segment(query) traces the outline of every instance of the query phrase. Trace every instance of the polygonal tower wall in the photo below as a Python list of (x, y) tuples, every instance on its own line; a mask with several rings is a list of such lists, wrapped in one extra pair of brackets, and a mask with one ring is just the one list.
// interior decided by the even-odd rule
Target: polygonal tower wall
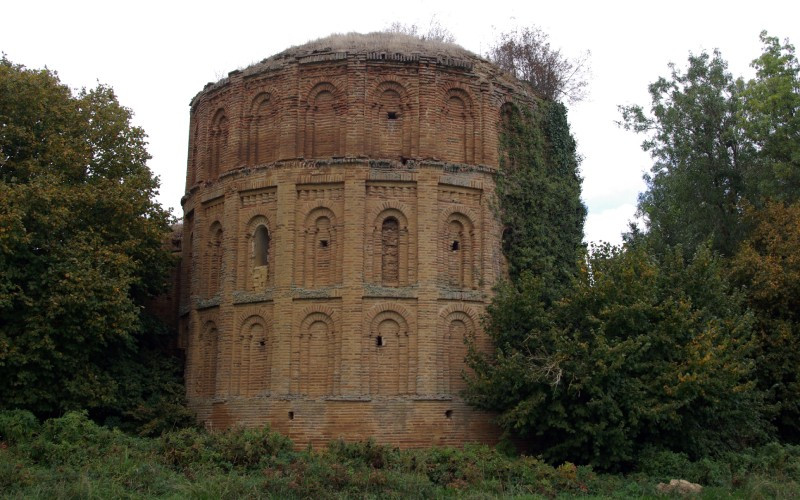
[(192, 100), (187, 181), (184, 211), (180, 306), (181, 343), (186, 350), (186, 379), (189, 404), (208, 428), (269, 424), (301, 445), (373, 437), (379, 442), (409, 447), (495, 441), (498, 434), (490, 415), (470, 408), (460, 399), (467, 336), (474, 336), (480, 349), (490, 348), (479, 322), (503, 268), (499, 226), (492, 209), (498, 153), (498, 129), (503, 105), (528, 97), (493, 66), (460, 48), (396, 35), (346, 35), (291, 49), (205, 88)]

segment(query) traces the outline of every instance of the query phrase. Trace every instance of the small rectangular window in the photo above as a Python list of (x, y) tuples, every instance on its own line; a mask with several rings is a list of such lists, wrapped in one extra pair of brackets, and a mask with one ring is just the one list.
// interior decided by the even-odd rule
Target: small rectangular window
[(393, 111), (389, 111), (391, 112), (388, 112), (388, 119), (390, 120), (394, 120), (398, 119), (398, 113)]

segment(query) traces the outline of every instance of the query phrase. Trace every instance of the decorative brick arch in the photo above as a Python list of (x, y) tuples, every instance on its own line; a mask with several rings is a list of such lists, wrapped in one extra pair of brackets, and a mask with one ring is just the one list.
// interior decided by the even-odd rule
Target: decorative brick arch
[[(416, 242), (415, 231), (409, 227), (409, 218), (410, 210), (407, 205), (396, 200), (387, 200), (382, 202), (369, 213), (367, 220), (371, 222), (365, 242), (365, 274), (368, 281), (374, 283), (379, 283), (385, 286), (406, 286), (416, 281)], [(397, 222), (396, 235), (387, 235), (386, 221), (393, 219)], [(396, 241), (387, 241), (387, 236), (391, 239)], [(393, 265), (394, 271), (390, 270)]]
[(335, 210), (328, 204), (324, 202), (314, 202), (306, 206), (315, 207), (308, 209), (301, 207), (301, 213), (305, 213), (302, 229), (297, 232), (298, 238), (298, 259), (298, 274), (300, 283), (307, 288), (313, 288), (336, 285), (341, 283), (341, 262), (343, 251), (342, 224)]
[(480, 281), (480, 260), (481, 252), (480, 229), (476, 223), (479, 219), (477, 214), (471, 209), (463, 205), (450, 205), (440, 213), (440, 226), (439, 233), (440, 237), (439, 248), (442, 273), (442, 283), (446, 286), (456, 289), (477, 289)]
[(327, 80), (314, 85), (308, 93), (305, 101), (303, 121), (305, 125), (304, 134), (304, 157), (319, 158), (343, 155), (346, 129), (344, 125), (344, 118), (346, 106), (345, 95), (337, 86)]
[(476, 120), (474, 108), (474, 100), (466, 89), (456, 86), (452, 86), (443, 93), (438, 130), (438, 143), (444, 161), (459, 163), (469, 163), (474, 161), (475, 153), (475, 124)]
[(259, 314), (250, 314), (242, 317), (237, 326), (237, 334), (233, 340), (232, 352), (231, 387), (230, 393), (234, 396), (250, 397), (268, 395), (271, 385), (271, 373), (273, 352), (275, 348), (271, 330), (271, 323)]
[(412, 315), (399, 303), (382, 303), (371, 308), (365, 315), (365, 332), (362, 338), (362, 390), (364, 394), (372, 396), (394, 396), (416, 393), (417, 360), (416, 355), (416, 325)]
[(333, 309), (327, 306), (318, 305), (306, 308), (300, 315), (303, 319), (300, 323), (298, 332), (292, 343), (291, 384), (293, 393), (305, 395), (309, 397), (322, 397), (338, 395), (340, 390), (341, 360), (341, 340), (335, 320), (336, 315)]
[[(244, 268), (245, 281), (244, 286), (247, 291), (262, 292), (274, 283), (273, 273), (274, 249), (275, 245), (273, 232), (275, 227), (268, 213), (260, 213), (250, 218), (246, 225), (243, 239), (244, 245), (241, 252), (246, 261)], [(262, 241), (264, 235), (265, 230), (266, 242)]]
[(377, 84), (371, 93), (368, 104), (369, 112), (370, 143), (368, 149), (373, 157), (398, 159), (410, 156), (412, 121), (410, 100), (406, 88), (395, 80), (384, 80)]
[(436, 387), (439, 394), (454, 396), (467, 387), (461, 374), (467, 369), (465, 362), (467, 351), (466, 338), (474, 339), (477, 334), (478, 316), (472, 308), (459, 304), (444, 307), (440, 309), (438, 317), (436, 343)]
[(215, 181), (228, 165), (229, 160), (230, 126), (231, 124), (224, 108), (218, 108), (214, 113), (211, 122), (209, 133), (208, 167), (207, 180), (211, 181)]
[(268, 163), (280, 159), (281, 136), (283, 120), (282, 111), (277, 91), (272, 88), (266, 88), (257, 94), (251, 101), (248, 114), (245, 118), (247, 165), (253, 166)]

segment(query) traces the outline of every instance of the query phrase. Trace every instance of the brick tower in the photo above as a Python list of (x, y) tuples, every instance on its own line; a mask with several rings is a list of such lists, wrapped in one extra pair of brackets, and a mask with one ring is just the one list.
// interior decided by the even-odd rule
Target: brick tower
[(180, 302), (180, 339), (186, 351), (187, 400), (207, 427), (270, 425), (300, 445), (374, 437), (377, 441), (406, 447), (495, 441), (498, 433), (488, 414), (470, 408), (460, 399), (467, 336), (481, 349), (489, 348), (479, 320), (503, 271), (500, 228), (493, 211), (494, 178), (498, 164), (498, 130), (504, 106), (531, 101), (518, 83), (484, 60), (454, 45), (420, 40), (403, 34), (337, 35), (288, 50), (206, 86), (191, 102), (187, 192), (182, 201), (184, 214)]

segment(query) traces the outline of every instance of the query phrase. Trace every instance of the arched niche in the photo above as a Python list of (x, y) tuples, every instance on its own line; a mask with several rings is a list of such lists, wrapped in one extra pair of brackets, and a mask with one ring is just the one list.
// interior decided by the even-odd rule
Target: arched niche
[(224, 109), (220, 109), (215, 112), (211, 122), (209, 142), (209, 165), (208, 180), (216, 180), (227, 165), (228, 158), (229, 130), (229, 122)]
[(472, 106), (472, 100), (466, 91), (456, 88), (448, 90), (445, 94), (438, 129), (440, 155), (445, 161), (459, 163), (468, 163), (474, 161), (474, 122)]
[(261, 92), (252, 100), (249, 113), (246, 120), (247, 128), (247, 164), (253, 166), (278, 160), (280, 156), (282, 121), (279, 103), (275, 92)]
[(463, 212), (459, 211), (451, 211), (444, 217), (440, 232), (440, 241), (439, 245), (444, 277), (443, 281), (445, 286), (457, 290), (478, 289), (480, 261), (479, 241), (472, 218)]
[(410, 156), (411, 128), (411, 111), (406, 90), (401, 84), (393, 81), (385, 81), (378, 85), (372, 93), (371, 114), (371, 121), (369, 125), (371, 146), (370, 151), (371, 156), (379, 158), (399, 159)]
[(267, 395), (270, 391), (271, 375), (271, 363), (274, 347), (270, 332), (270, 323), (257, 313), (245, 318), (239, 326), (238, 335), (234, 340), (234, 344), (232, 348), (232, 359), (231, 394), (235, 396), (250, 397)]

